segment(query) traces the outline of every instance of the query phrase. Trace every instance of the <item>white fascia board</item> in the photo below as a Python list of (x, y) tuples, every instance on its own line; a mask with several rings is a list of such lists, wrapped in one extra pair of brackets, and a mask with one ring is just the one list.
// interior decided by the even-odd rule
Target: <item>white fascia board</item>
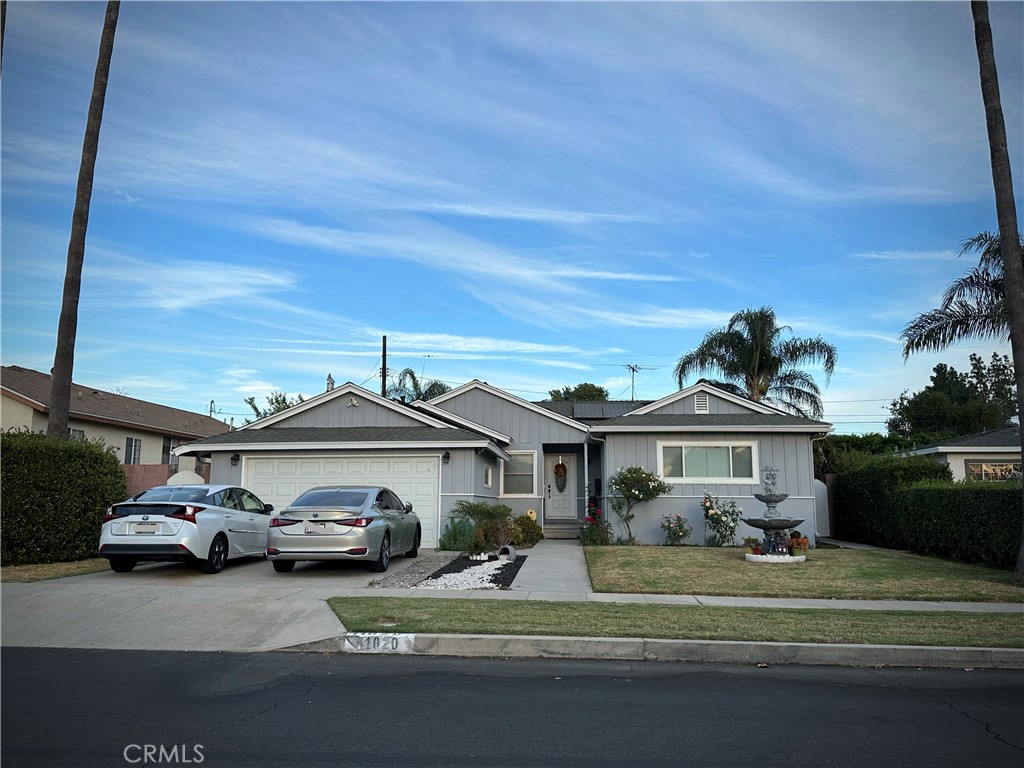
[(780, 410), (733, 394), (712, 386), (702, 383), (697, 383), (687, 388), (671, 394), (659, 400), (630, 412), (626, 415), (638, 415), (652, 413), (666, 406), (691, 395), (697, 392), (704, 392), (729, 401), (758, 413), (786, 413)]
[(452, 426), (426, 414), (420, 413), (406, 405), (380, 396), (351, 382), (347, 382), (329, 391), (324, 392), (288, 409), (243, 426), (237, 429), (258, 429), (266, 427), (305, 412), (335, 398), (348, 396), (362, 398), (381, 406), (411, 417), (428, 426), (450, 428)]
[(998, 446), (977, 447), (958, 445), (953, 445), (949, 446), (935, 446), (928, 448), (911, 451), (911, 455), (923, 455), (935, 453), (950, 454), (960, 454), (969, 455), (990, 453), (1007, 454), (1020, 454), (1020, 449), (1016, 446), (1006, 446), (1002, 447)]
[(834, 431), (834, 426), (830, 425), (828, 427), (795, 425), (777, 426), (758, 425), (702, 426), (623, 426), (596, 427), (593, 431), (597, 434), (608, 433), (665, 433), (698, 432), (708, 433), (721, 432), (781, 433), (793, 433), (826, 434)]
[(397, 441), (340, 442), (292, 442), (244, 443), (234, 444), (224, 443), (202, 446), (186, 445), (172, 449), (175, 455), (228, 452), (265, 451), (324, 450), (350, 450), (401, 449), (434, 450), (449, 448), (480, 448), (491, 450), (498, 455), (505, 452), (487, 440), (474, 441), (411, 442)]
[(409, 405), (413, 408), (426, 411), (441, 420), (449, 419), (464, 428), (481, 433), (498, 442), (512, 443), (511, 437), (479, 424), (471, 420), (432, 405), (425, 401), (417, 400)]
[(510, 394), (478, 380), (474, 380), (452, 391), (431, 400), (431, 403), (444, 402), (474, 389), (481, 390), (515, 405), (525, 408), (530, 411), (572, 427), (584, 433), (588, 432), (588, 425), (549, 410), (518, 397)]

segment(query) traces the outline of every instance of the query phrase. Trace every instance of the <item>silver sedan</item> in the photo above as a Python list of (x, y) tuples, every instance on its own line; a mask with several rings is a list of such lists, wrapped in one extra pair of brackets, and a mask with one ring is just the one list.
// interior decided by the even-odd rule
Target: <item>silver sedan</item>
[(410, 504), (404, 503), (389, 488), (362, 486), (319, 486), (308, 490), (270, 519), (266, 553), (277, 572), (290, 572), (297, 561), (332, 560), (367, 560), (371, 571), (382, 572), (387, 570), (392, 554), (404, 554), (408, 557), (417, 557), (422, 533), (421, 525)]

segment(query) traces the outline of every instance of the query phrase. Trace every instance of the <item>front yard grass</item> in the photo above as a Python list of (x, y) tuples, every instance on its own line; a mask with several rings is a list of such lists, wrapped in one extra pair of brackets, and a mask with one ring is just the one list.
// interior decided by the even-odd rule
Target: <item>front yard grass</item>
[(104, 558), (92, 558), (83, 561), (23, 565), (3, 566), (0, 570), (0, 581), (10, 583), (25, 583), (85, 574), (109, 569), (109, 561)]
[(805, 563), (790, 565), (755, 564), (744, 561), (745, 550), (738, 548), (616, 546), (584, 548), (594, 592), (656, 594), (882, 600), (915, 600), (957, 602), (1024, 602), (1024, 587), (1014, 585), (1011, 571), (888, 550), (873, 550), (812, 548)]
[(582, 637), (638, 637), (653, 639), (725, 640), (759, 642), (791, 642), (1024, 648), (1024, 614), (876, 611), (829, 609), (778, 609), (656, 605), (628, 603), (578, 603), (518, 600), (369, 597), (335, 597), (327, 601), (349, 632), (540, 635)]

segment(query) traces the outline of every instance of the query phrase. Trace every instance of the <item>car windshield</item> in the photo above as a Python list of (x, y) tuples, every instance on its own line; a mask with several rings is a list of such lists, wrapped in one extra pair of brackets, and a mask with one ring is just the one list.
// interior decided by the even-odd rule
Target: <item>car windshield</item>
[(208, 488), (162, 487), (158, 487), (146, 491), (137, 497), (135, 501), (158, 502), (199, 502), (208, 496)]
[(290, 507), (315, 507), (319, 508), (360, 507), (366, 502), (367, 492), (338, 489), (321, 489), (310, 491), (302, 495), (292, 503)]

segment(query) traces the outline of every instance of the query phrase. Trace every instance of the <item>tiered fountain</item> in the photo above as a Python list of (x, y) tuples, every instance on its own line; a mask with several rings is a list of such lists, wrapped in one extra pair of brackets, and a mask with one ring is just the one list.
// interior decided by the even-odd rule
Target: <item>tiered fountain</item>
[(765, 532), (761, 555), (749, 554), (744, 555), (747, 561), (763, 563), (793, 563), (806, 561), (806, 555), (790, 556), (787, 531), (798, 527), (805, 519), (786, 518), (781, 517), (776, 506), (787, 498), (789, 494), (777, 492), (777, 469), (773, 466), (764, 467), (764, 493), (754, 494), (754, 498), (767, 505), (763, 516), (759, 518), (746, 518), (741, 521)]

